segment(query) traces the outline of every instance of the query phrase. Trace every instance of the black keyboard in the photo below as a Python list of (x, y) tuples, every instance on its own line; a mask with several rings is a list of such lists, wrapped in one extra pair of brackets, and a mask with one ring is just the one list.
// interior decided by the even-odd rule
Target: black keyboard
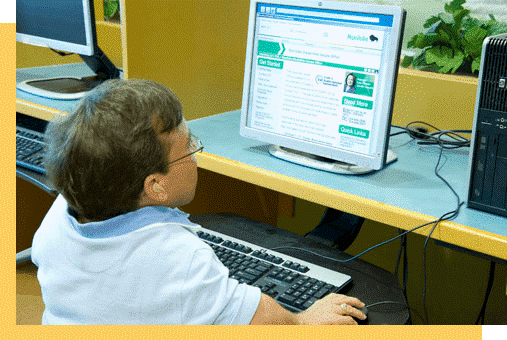
[(18, 126), (16, 126), (16, 165), (44, 174), (45, 172), (43, 164), (44, 144), (43, 133)]
[(208, 230), (197, 232), (198, 236), (211, 246), (218, 258), (229, 270), (229, 277), (236, 279), (241, 283), (245, 283), (260, 288), (262, 292), (272, 297), (288, 310), (299, 312), (306, 309), (319, 299), (332, 292), (339, 292), (352, 281), (350, 276), (279, 253), (212, 231)]

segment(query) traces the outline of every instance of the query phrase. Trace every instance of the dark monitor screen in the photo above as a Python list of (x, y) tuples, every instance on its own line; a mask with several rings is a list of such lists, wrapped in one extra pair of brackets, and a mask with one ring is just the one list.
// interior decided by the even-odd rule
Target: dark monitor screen
[(56, 1), (40, 0), (16, 0), (16, 26), (17, 40), (29, 44), (48, 47), (74, 53), (86, 55), (93, 55), (95, 42), (94, 33), (94, 20), (92, 11), (89, 0), (60, 0)]
[(16, 41), (31, 45), (46, 47), (64, 52), (78, 54), (92, 71), (96, 73), (96, 77), (74, 78), (69, 77), (45, 79), (31, 79), (17, 84), (18, 89), (29, 93), (48, 98), (66, 100), (74, 100), (82, 97), (86, 92), (106, 79), (118, 78), (120, 73), (118, 69), (107, 57), (98, 46), (96, 36), (96, 30), (93, 0), (16, 0)]

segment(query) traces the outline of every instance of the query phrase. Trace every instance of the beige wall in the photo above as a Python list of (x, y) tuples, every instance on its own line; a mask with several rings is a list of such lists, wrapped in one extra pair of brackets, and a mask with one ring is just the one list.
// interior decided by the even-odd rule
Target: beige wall
[(178, 95), (183, 104), (185, 117), (189, 120), (240, 108), (241, 101), (248, 20), (249, 0), (175, 0), (169, 1), (159, 0), (149, 1), (126, 1), (125, 5), (128, 66), (128, 77), (147, 78), (160, 82), (169, 87)]

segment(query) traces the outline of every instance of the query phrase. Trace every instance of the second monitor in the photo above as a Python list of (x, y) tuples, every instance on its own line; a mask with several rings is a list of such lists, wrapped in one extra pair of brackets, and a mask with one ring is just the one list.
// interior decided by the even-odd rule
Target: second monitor
[(274, 144), (270, 151), (273, 155), (291, 161), (333, 172), (348, 174), (358, 174), (380, 169), (386, 164), (396, 159), (396, 155), (388, 150), (388, 144), (392, 111), (405, 17), (405, 12), (401, 7), (327, 1), (302, 0), (251, 0), (243, 95), (241, 126), (241, 135)]
[(16, 5), (16, 40), (23, 43), (51, 48), (68, 54), (77, 53), (96, 75), (91, 77), (78, 78), (74, 77), (64, 77), (45, 79), (32, 79), (21, 82), (16, 86), (21, 90), (36, 95), (53, 99), (72, 100), (81, 98), (86, 92), (106, 79), (118, 78), (120, 74), (119, 70), (108, 58), (99, 47), (97, 41), (94, 8), (94, 0), (17, 0)]

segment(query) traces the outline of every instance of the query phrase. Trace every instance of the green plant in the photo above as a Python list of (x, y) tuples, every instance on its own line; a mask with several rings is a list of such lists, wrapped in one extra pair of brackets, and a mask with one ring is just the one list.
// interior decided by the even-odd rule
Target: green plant
[(119, 0), (104, 0), (104, 16), (107, 18), (111, 19), (118, 16), (119, 14)]
[(469, 15), (470, 11), (462, 6), (467, 0), (454, 0), (444, 5), (445, 11), (429, 18), (424, 25), (426, 32), (417, 34), (408, 42), (407, 47), (421, 49), (415, 56), (404, 56), (401, 66), (406, 67), (411, 66), (416, 69), (446, 73), (455, 73), (456, 71), (473, 74), (479, 70), (483, 40), (488, 36), (507, 32), (507, 23), (498, 22), (490, 13), (490, 21), (482, 21)]

